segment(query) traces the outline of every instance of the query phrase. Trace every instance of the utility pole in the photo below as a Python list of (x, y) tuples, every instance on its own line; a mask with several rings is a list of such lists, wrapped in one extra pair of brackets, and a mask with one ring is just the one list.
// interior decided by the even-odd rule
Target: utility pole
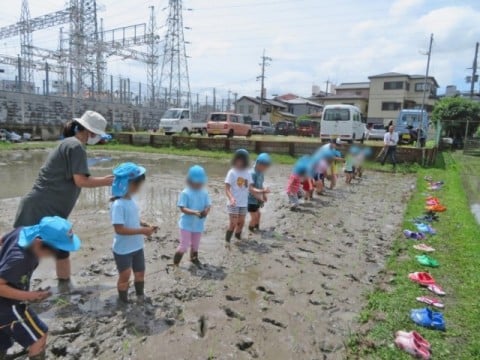
[(269, 64), (272, 60), (272, 58), (266, 56), (265, 54), (265, 50), (264, 48), (263, 53), (263, 54), (261, 58), (262, 62), (260, 63), (261, 69), (261, 75), (257, 77), (257, 81), (260, 80), (261, 82), (260, 96), (259, 115), (259, 119), (261, 120), (263, 112), (263, 105), (265, 94), (264, 90), (265, 74), (265, 70), (266, 66), (269, 66)]
[[(428, 80), (430, 64), (432, 49), (434, 38), (433, 32), (430, 37), (429, 48), (427, 55), (427, 63), (426, 70), (423, 87), (423, 93), (421, 109), (421, 124), (423, 124), (423, 119), (426, 99)], [(420, 136), (417, 136), (417, 147), (421, 146), (420, 145)], [(428, 90), (430, 93), (430, 87), (429, 85)]]
[(237, 113), (237, 101), (238, 93), (235, 92), (233, 95), (234, 95), (234, 112)]
[(474, 90), (477, 74), (477, 63), (479, 48), (479, 42), (477, 42), (476, 45), (475, 50), (475, 54), (473, 62), (472, 71), (471, 85), (470, 92), (470, 98), (473, 99), (474, 95)]
[(328, 78), (325, 83), (326, 83), (325, 94), (326, 98), (328, 95), (328, 93), (330, 82)]
[(214, 111), (218, 110), (216, 108), (216, 90), (217, 89), (213, 88), (213, 111)]

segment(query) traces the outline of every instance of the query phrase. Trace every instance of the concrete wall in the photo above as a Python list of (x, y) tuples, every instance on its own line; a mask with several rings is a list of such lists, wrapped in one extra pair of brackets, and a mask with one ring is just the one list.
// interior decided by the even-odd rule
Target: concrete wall
[(63, 123), (75, 117), (79, 117), (87, 110), (94, 110), (102, 114), (108, 120), (109, 128), (124, 129), (129, 129), (133, 126), (138, 130), (158, 127), (158, 123), (164, 111), (163, 109), (132, 105), (103, 102), (97, 102), (90, 100), (71, 99), (71, 98), (18, 93), (6, 91), (0, 91), (0, 127), (19, 132), (26, 131), (46, 139), (58, 138)]

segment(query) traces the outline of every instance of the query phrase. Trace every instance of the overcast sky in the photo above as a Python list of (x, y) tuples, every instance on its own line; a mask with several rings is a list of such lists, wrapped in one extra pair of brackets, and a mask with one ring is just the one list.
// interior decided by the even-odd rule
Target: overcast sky
[[(184, 13), (184, 25), (192, 30), (185, 30), (185, 37), (191, 44), (187, 45), (192, 91), (202, 93), (213, 87), (218, 87), (221, 95), (230, 89), (241, 94), (259, 95), (259, 85), (255, 80), (260, 71), (259, 63), (263, 48), (273, 60), (267, 71), (266, 87), (269, 95), (291, 92), (306, 96), (310, 95), (313, 83), (325, 88), (326, 79), (334, 83), (364, 81), (371, 75), (391, 71), (424, 74), (427, 57), (421, 53), (427, 50), (430, 33), (434, 33), (435, 39), (432, 56), (431, 73), (444, 89), (446, 85), (455, 84), (461, 89), (468, 89), (465, 79), (473, 60), (475, 42), (480, 40), (480, 0), (377, 0), (373, 1), (345, 0), (326, 1), (322, 0), (184, 0), (184, 7), (193, 9)], [(167, 0), (101, 0), (99, 16), (104, 18), (105, 29), (148, 21), (148, 6), (153, 5), (157, 8), (159, 27), (165, 23)], [(146, 82), (146, 69), (142, 64), (113, 58), (109, 63), (109, 74), (129, 76), (134, 81)], [(30, 0), (31, 17), (61, 9), (66, 0)], [(21, 0), (10, 0), (0, 13), (0, 27), (15, 22), (20, 16)], [(33, 36), (35, 46), (55, 48), (58, 42), (58, 29), (35, 32)], [(17, 55), (19, 39), (0, 40), (0, 54)], [(166, 28), (159, 28), (159, 34), (163, 35)]]

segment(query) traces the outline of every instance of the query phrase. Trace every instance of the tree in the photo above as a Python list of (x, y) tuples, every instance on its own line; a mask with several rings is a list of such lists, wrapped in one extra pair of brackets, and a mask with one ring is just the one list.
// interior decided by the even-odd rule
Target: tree
[(480, 103), (461, 97), (445, 97), (436, 103), (432, 113), (432, 119), (437, 127), (440, 125), (444, 129), (447, 136), (456, 137), (461, 137), (465, 136), (467, 124), (469, 124), (468, 129), (468, 136), (474, 134), (480, 122)]

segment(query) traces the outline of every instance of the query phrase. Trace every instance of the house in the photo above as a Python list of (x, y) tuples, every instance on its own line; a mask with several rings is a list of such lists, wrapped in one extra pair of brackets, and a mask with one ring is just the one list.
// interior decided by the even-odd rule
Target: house
[(370, 84), (369, 82), (360, 82), (356, 83), (343, 83), (337, 86), (332, 86), (333, 94), (312, 96), (311, 99), (320, 103), (325, 106), (338, 104), (353, 105), (359, 108), (364, 116), (366, 116), (368, 111), (369, 92)]
[[(425, 78), (423, 75), (412, 75), (393, 72), (375, 75), (369, 77), (370, 83), (368, 107), (368, 122), (383, 122), (384, 124), (396, 119), (400, 110), (405, 109), (416, 109), (421, 108), (423, 99), (423, 93)], [(427, 80), (427, 90), (425, 100), (425, 109), (430, 113), (437, 99), (437, 90), (439, 86), (435, 78), (430, 76)]]
[[(274, 100), (264, 99), (262, 109), (262, 113), (261, 120), (268, 120), (274, 123), (279, 121), (283, 119), (288, 120), (293, 120), (297, 117), (295, 115), (288, 112), (288, 107), (281, 102)], [(243, 96), (239, 98), (235, 104), (237, 112), (243, 114), (251, 116), (254, 119), (260, 119), (259, 111), (260, 113), (260, 98), (247, 96)]]
[(275, 99), (278, 100), (287, 106), (288, 112), (296, 116), (307, 115), (320, 112), (323, 110), (323, 106), (319, 103), (311, 100), (299, 97), (291, 99), (286, 100), (282, 100), (278, 97)]

